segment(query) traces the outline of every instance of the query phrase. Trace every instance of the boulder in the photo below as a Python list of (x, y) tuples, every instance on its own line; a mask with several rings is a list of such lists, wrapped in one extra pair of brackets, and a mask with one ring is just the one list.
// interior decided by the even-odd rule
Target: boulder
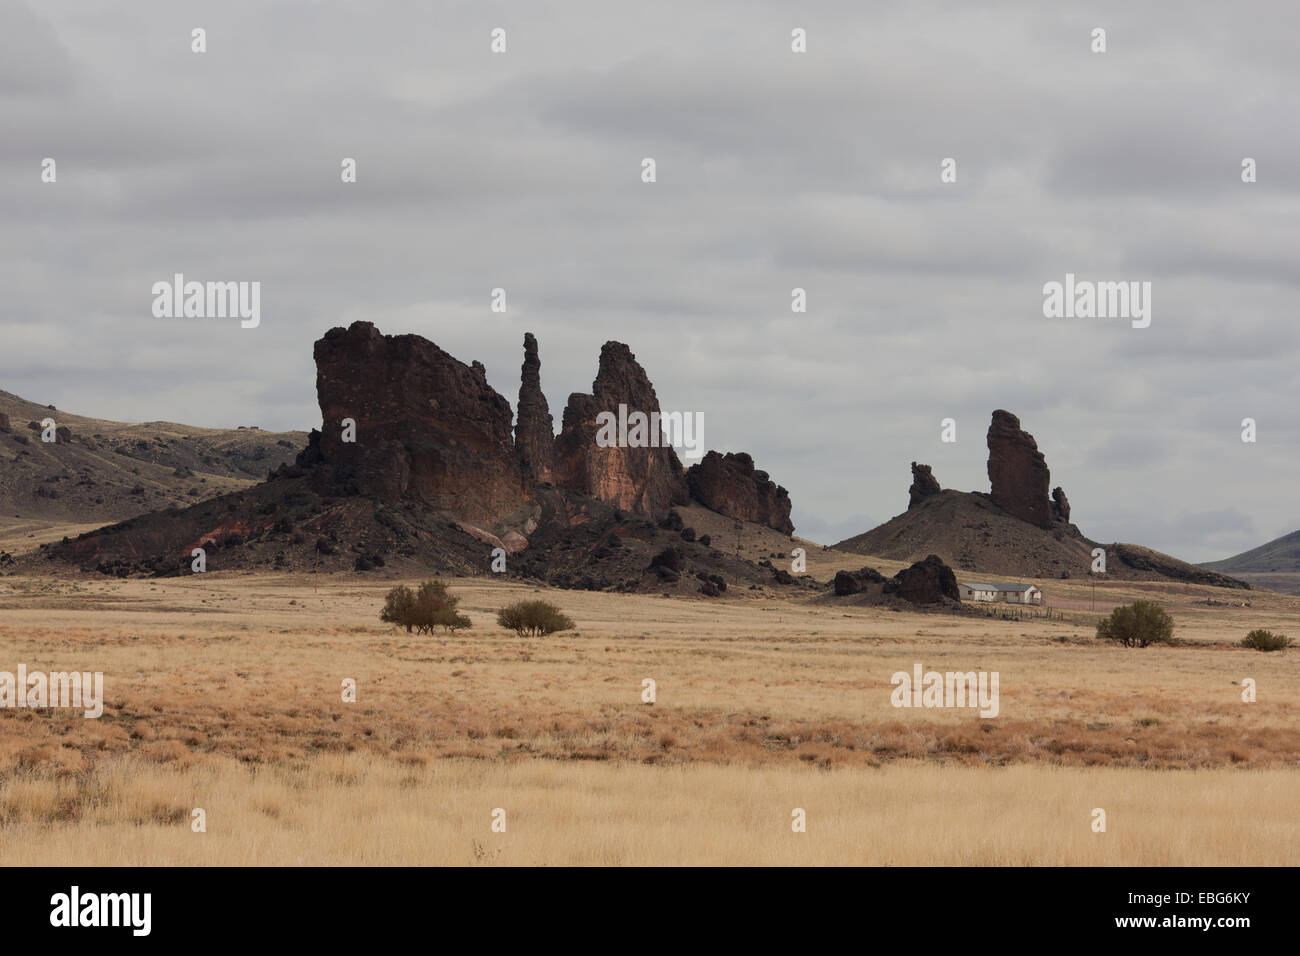
[(940, 603), (946, 598), (960, 602), (960, 593), (954, 572), (936, 555), (931, 554), (924, 559), (899, 572), (885, 583), (883, 593), (897, 596), (915, 604), (931, 604)]
[(877, 571), (870, 567), (865, 567), (857, 572), (842, 570), (836, 573), (833, 583), (833, 591), (836, 596), (846, 596), (863, 592), (870, 584), (883, 584), (886, 579)]

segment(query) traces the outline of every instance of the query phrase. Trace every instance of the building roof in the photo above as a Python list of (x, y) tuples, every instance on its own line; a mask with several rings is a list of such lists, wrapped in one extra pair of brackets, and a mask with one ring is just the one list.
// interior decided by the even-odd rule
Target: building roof
[(961, 586), (976, 590), (982, 590), (1006, 592), (1023, 592), (1036, 586), (1029, 584), (1004, 584), (974, 583), (965, 583)]

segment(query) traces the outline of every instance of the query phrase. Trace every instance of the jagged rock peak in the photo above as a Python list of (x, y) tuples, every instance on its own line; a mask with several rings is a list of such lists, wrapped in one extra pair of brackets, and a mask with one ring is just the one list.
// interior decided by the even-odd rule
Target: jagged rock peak
[(989, 453), (988, 466), (992, 501), (1017, 518), (1043, 528), (1051, 528), (1053, 523), (1049, 499), (1050, 473), (1032, 435), (1021, 429), (1019, 419), (1013, 414), (1004, 410), (994, 410), (987, 436)]
[(553, 481), (554, 444), (555, 440), (553, 419), (540, 384), (540, 364), (537, 339), (529, 331), (524, 338), (524, 360), (521, 370), (521, 377), (515, 434), (516, 451), (524, 471), (542, 482)]
[(913, 480), (909, 490), (909, 510), (915, 507), (925, 498), (938, 494), (941, 490), (939, 483), (933, 476), (931, 466), (912, 461), (911, 466)]
[(686, 503), (688, 496), (683, 469), (674, 449), (661, 443), (658, 447), (601, 447), (597, 442), (597, 416), (606, 411), (617, 416), (624, 405), (628, 414), (638, 411), (648, 415), (661, 411), (653, 385), (627, 345), (611, 340), (602, 347), (598, 371), (591, 394), (572, 393), (563, 414), (561, 432), (555, 443), (554, 475), (557, 486), (594, 496), (625, 510), (658, 518), (665, 516), (673, 505)]

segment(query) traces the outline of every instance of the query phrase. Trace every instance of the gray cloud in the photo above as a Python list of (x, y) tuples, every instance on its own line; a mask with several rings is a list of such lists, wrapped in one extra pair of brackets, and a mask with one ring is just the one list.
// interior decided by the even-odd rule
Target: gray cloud
[[(0, 386), (61, 408), (109, 417), (300, 428), (318, 425), (310, 344), (327, 328), (364, 317), (386, 331), (423, 333), (460, 358), (483, 360), (495, 388), (515, 399), (524, 330), (540, 336), (544, 387), (557, 419), (569, 392), (589, 388), (603, 340), (626, 340), (650, 373), (665, 407), (704, 412), (709, 446), (745, 450), (791, 492), (801, 533), (839, 539), (905, 509), (910, 460), (930, 462), (944, 487), (986, 490), (983, 437), (992, 408), (1009, 407), (1036, 436), (1084, 531), (1206, 561), (1262, 543), (1289, 493), (1300, 426), (1293, 422), (1300, 341), (1294, 322), (1300, 136), (1293, 123), (1300, 13), (1282, 0), (1233, 10), (1205, 0), (1168, 12), (1109, 1), (1069, 12), (1023, 1), (980, 5), (824, 2), (800, 11), (776, 2), (616, 5), (589, 0), (511, 4), (344, 3), (303, 8), (239, 1), (195, 7), (150, 0), (111, 10), (89, 0), (48, 5), (0, 2), (0, 343)], [(179, 270), (192, 278), (261, 280), (265, 318), (255, 332), (215, 320), (154, 320), (149, 285)], [(1153, 326), (1135, 331), (1123, 320), (1044, 320), (1041, 286), (1064, 275), (1154, 282)], [(510, 53), (488, 53), (488, 30), (508, 28)], [(1107, 26), (1110, 53), (1088, 53), (1089, 30)], [(789, 53), (791, 27), (808, 29), (809, 54)], [(39, 183), (41, 157), (59, 160), (58, 184)], [(939, 419), (958, 419), (958, 444), (939, 443)], [(1243, 155), (1259, 159), (1259, 183), (1239, 182)], [(209, 53), (189, 53), (191, 27), (208, 29)], [(510, 312), (489, 313), (488, 293), (506, 286)], [(1259, 419), (1259, 444), (1241, 444), (1239, 421)], [(359, 182), (339, 183), (342, 157), (358, 159)], [(939, 184), (939, 161), (957, 159), (959, 182)], [(638, 181), (643, 156), (658, 160), (658, 184)], [(809, 313), (790, 314), (792, 287), (807, 289)]]

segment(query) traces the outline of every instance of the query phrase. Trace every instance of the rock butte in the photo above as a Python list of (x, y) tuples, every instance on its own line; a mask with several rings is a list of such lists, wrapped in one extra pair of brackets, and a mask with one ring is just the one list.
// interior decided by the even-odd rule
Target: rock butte
[[(541, 386), (539, 348), (534, 334), (525, 334), (518, 417), (512, 433), (510, 403), (489, 385), (482, 364), (466, 365), (419, 335), (383, 335), (369, 322), (329, 330), (315, 345), (318, 399), (324, 424), (297, 463), (323, 492), (373, 496), (385, 502), (415, 501), (451, 516), (477, 532), (503, 541), (508, 532), (517, 548), (539, 518), (538, 492), (548, 486), (589, 496), (625, 511), (657, 520), (692, 498), (723, 515), (766, 525), (791, 535), (789, 494), (756, 469), (749, 455), (709, 453), (689, 480), (673, 447), (600, 447), (595, 440), (598, 414), (625, 405), (631, 411), (660, 412), (658, 399), (650, 379), (627, 345), (612, 341), (603, 345), (591, 393), (570, 394), (558, 436)], [(356, 442), (343, 441), (343, 419), (356, 422)]]

